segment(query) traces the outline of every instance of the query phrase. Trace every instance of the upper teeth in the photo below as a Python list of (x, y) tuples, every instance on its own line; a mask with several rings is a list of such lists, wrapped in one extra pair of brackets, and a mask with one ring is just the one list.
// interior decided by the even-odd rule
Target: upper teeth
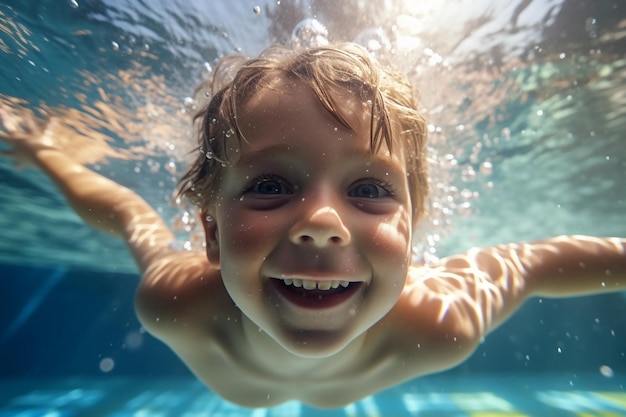
[(341, 286), (345, 288), (349, 286), (350, 282), (341, 280), (323, 281), (319, 281), (303, 279), (283, 279), (283, 282), (287, 285), (292, 285), (299, 288), (303, 288), (307, 290), (315, 290), (313, 289), (326, 290), (335, 289)]

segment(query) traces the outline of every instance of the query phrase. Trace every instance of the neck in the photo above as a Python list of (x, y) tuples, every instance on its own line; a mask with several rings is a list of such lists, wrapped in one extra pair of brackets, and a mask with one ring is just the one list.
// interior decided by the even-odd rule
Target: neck
[(244, 315), (242, 315), (243, 332), (246, 346), (249, 346), (251, 359), (262, 367), (267, 368), (269, 372), (287, 377), (306, 372), (311, 376), (322, 376), (329, 372), (335, 373), (339, 369), (352, 362), (353, 358), (358, 357), (360, 351), (364, 348), (365, 334), (360, 335), (339, 351), (328, 356), (322, 357), (310, 357), (297, 355), (286, 349)]

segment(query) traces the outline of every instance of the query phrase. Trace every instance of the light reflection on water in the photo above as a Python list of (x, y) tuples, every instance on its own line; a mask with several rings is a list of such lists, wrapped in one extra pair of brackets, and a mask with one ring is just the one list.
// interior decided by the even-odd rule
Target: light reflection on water
[[(155, 1), (148, 10), (141, 2), (130, 0), (76, 3), (44, 1), (33, 2), (7, 1), (0, 5), (1, 100), (17, 109), (31, 108), (40, 115), (54, 115), (60, 119), (59, 136), (71, 154), (137, 191), (181, 229), (181, 240), (188, 239), (189, 220), (170, 201), (176, 178), (182, 173), (192, 147), (188, 129), (189, 103), (185, 99), (217, 57), (233, 53), (254, 55), (274, 41), (287, 42), (296, 23), (313, 16), (327, 27), (331, 42), (359, 38), (410, 75), (418, 88), (430, 125), (432, 198), (429, 218), (423, 222), (417, 252), (438, 256), (477, 245), (538, 238), (563, 233), (626, 235), (625, 207), (626, 150), (621, 136), (626, 127), (626, 62), (623, 58), (626, 29), (626, 7), (608, 1), (585, 4), (556, 0), (505, 2), (460, 0), (452, 2), (352, 1), (241, 2)], [(0, 245), (0, 259), (13, 262), (57, 263), (135, 271), (122, 243), (83, 229), (41, 176), (32, 172), (13, 173), (1, 159), (2, 212), (0, 227), (8, 231)], [(58, 234), (58, 229), (79, 230), (70, 235)], [(36, 228), (22, 219), (37, 217)], [(24, 236), (33, 236), (25, 249)]]

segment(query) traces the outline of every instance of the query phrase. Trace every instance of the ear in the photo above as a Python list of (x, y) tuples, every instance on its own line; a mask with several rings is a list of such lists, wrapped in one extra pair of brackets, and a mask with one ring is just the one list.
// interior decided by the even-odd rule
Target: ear
[(211, 265), (216, 267), (220, 267), (220, 259), (219, 238), (217, 222), (212, 214), (203, 210), (201, 214), (201, 221), (205, 232), (206, 250), (207, 257)]

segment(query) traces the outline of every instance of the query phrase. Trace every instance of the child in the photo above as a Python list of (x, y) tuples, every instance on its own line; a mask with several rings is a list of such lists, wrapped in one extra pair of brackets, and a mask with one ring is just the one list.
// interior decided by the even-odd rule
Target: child
[(200, 206), (206, 238), (206, 255), (177, 251), (170, 246), (174, 236), (157, 213), (133, 192), (75, 163), (54, 145), (50, 123), (41, 131), (32, 120), (21, 120), (1, 110), (1, 136), (18, 162), (34, 164), (50, 176), (79, 215), (94, 227), (125, 239), (143, 276), (136, 297), (136, 311), (143, 326), (170, 347), (206, 385), (226, 399), (248, 407), (270, 406), (294, 399), (320, 408), (341, 406), (414, 377), (447, 369), (469, 357), (480, 341), (531, 296), (569, 296), (624, 290), (626, 281), (626, 239), (564, 236), (538, 242), (475, 249), (428, 266), (411, 264), (412, 233), (423, 214), (427, 188), (424, 121), (417, 111), (410, 85), (389, 69), (378, 64), (359, 46), (345, 44), (299, 51), (271, 48), (256, 59), (232, 62), (216, 71), (211, 102), (197, 114), (200, 147), (197, 160), (181, 181), (181, 191)]

